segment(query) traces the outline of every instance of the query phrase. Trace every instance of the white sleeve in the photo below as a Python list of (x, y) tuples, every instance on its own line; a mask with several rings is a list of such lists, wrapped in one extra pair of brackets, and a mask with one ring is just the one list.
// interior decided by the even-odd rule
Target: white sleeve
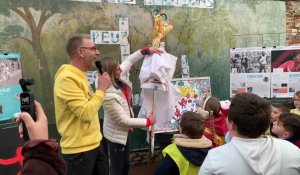
[(214, 175), (212, 166), (212, 162), (211, 158), (213, 155), (212, 156), (211, 151), (209, 151), (209, 152), (200, 168), (199, 174), (197, 175)]
[(144, 57), (141, 52), (142, 51), (138, 50), (137, 51), (130, 55), (121, 63), (120, 67), (122, 71), (122, 75), (123, 75), (130, 71), (131, 68), (134, 63), (135, 63)]

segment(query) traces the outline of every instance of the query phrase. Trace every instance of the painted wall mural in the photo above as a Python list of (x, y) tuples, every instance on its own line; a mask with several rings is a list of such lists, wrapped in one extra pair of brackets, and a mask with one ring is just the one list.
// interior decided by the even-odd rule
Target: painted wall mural
[[(64, 45), (68, 37), (74, 34), (83, 33), (89, 34), (90, 30), (113, 31), (119, 31), (118, 21), (121, 16), (129, 19), (129, 32), (128, 41), (131, 47), (130, 51), (132, 52), (150, 43), (152, 36), (152, 30), (153, 24), (152, 11), (158, 7), (171, 19), (175, 21), (174, 28), (168, 35), (166, 41), (166, 49), (175, 56), (187, 55), (189, 59), (191, 77), (210, 76), (212, 83), (212, 93), (222, 99), (229, 97), (229, 73), (224, 69), (229, 69), (228, 61), (229, 57), (228, 48), (239, 46), (240, 38), (233, 38), (236, 34), (243, 35), (257, 33), (261, 34), (270, 33), (279, 33), (285, 31), (285, 10), (283, 2), (263, 2), (256, 4), (255, 8), (244, 3), (236, 4), (220, 2), (216, 1), (214, 9), (207, 9), (153, 6), (145, 6), (143, 1), (138, 1), (134, 4), (114, 4), (103, 2), (99, 3), (93, 2), (65, 1), (56, 0), (47, 2), (34, 0), (23, 2), (24, 1), (3, 2), (1, 14), (3, 20), (2, 31), (11, 33), (9, 37), (5, 40), (0, 47), (12, 51), (21, 53), (23, 60), (23, 75), (27, 77), (34, 77), (37, 83), (34, 89), (37, 97), (46, 108), (47, 113), (50, 118), (50, 122), (54, 121), (52, 90), (54, 74), (60, 65), (69, 62), (68, 58), (64, 51)], [(119, 58), (120, 48), (116, 45), (99, 45), (102, 56), (111, 56)], [(131, 79), (135, 85), (134, 92), (139, 93), (138, 74), (140, 65), (136, 65), (131, 74)], [(178, 62), (175, 77), (181, 77), (180, 64)], [(254, 46), (261, 43), (248, 43)], [(217, 88), (221, 85), (224, 89)]]
[[(98, 2), (89, 2), (62, 0), (53, 0), (49, 1), (39, 0), (18, 0), (10, 1), (0, 0), (0, 52), (11, 52), (20, 53), (22, 58), (22, 72), (24, 77), (31, 77), (35, 79), (35, 85), (31, 88), (35, 95), (36, 99), (40, 101), (45, 108), (50, 123), (54, 123), (53, 94), (53, 77), (60, 65), (70, 62), (64, 50), (67, 39), (74, 34), (90, 34), (90, 30), (107, 31), (119, 31), (119, 18), (128, 18), (129, 31), (128, 40), (131, 53), (147, 44), (151, 44), (153, 27), (153, 10), (159, 8), (168, 18), (174, 20), (174, 29), (168, 34), (165, 42), (167, 51), (178, 58), (185, 54), (189, 59), (190, 77), (210, 77), (212, 94), (222, 99), (229, 98), (229, 66), (230, 55), (228, 50), (232, 47), (255, 47), (279, 45), (285, 45), (285, 37), (279, 37), (286, 31), (285, 2), (271, 1), (247, 1), (241, 0), (240, 3), (232, 0), (214, 0), (214, 8), (197, 8), (144, 5), (144, 0), (136, 0), (134, 4)], [(97, 45), (102, 57), (109, 56), (120, 58), (121, 52), (120, 45)], [(139, 94), (140, 90), (138, 77), (141, 63), (135, 65), (129, 74), (134, 86), (134, 94)], [(174, 78), (181, 78), (181, 62), (179, 58)], [(0, 142), (0, 156), (4, 148)], [(16, 147), (10, 156), (14, 158)], [(4, 132), (0, 131), (1, 138)], [(0, 102), (5, 99), (0, 98)], [(0, 175), (2, 173), (0, 165)]]

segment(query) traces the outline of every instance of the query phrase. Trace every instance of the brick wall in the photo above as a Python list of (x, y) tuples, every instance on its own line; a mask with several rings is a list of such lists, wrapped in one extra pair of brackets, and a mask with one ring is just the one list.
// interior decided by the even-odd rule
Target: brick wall
[(299, 45), (300, 43), (300, 2), (292, 1), (286, 1), (286, 44), (289, 45)]
[[(138, 149), (140, 150), (135, 150), (130, 152), (130, 157), (131, 163), (130, 163), (132, 167), (139, 165), (145, 164), (149, 163), (149, 153), (148, 149)], [(160, 162), (160, 161), (162, 158), (161, 150), (159, 149), (155, 149), (154, 152), (153, 157), (151, 159), (152, 162)]]

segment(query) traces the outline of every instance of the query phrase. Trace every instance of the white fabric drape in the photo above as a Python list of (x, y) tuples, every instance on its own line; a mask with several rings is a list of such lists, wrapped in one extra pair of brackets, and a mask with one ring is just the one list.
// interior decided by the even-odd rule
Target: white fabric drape
[[(142, 105), (141, 109), (139, 112), (138, 117), (146, 118), (148, 114), (152, 112), (152, 107), (153, 95), (155, 87), (158, 87), (155, 93), (156, 119), (155, 129), (161, 129), (168, 123), (169, 123), (175, 112), (175, 104), (181, 99), (182, 95), (180, 91), (176, 89), (174, 85), (171, 82), (176, 67), (177, 57), (174, 56), (166, 52), (162, 54), (156, 54), (149, 56), (144, 59), (139, 77), (141, 83), (142, 93), (141, 91)], [(152, 81), (155, 80), (155, 82)]]

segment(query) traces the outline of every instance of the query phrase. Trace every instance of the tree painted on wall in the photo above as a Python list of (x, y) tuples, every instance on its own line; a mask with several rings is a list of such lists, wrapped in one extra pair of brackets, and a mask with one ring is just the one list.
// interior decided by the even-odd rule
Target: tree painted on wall
[[(63, 12), (67, 6), (67, 3), (62, 3), (67, 0), (53, 0), (49, 1), (39, 0), (13, 0), (9, 1), (1, 1), (1, 9), (0, 13), (3, 15), (8, 16), (13, 12), (17, 15), (25, 22), (31, 33), (27, 36), (23, 36), (19, 35), (13, 37), (24, 41), (31, 46), (40, 65), (39, 71), (41, 79), (41, 87), (44, 100), (47, 104), (45, 107), (48, 116), (54, 116), (53, 103), (53, 96), (52, 98), (53, 90), (53, 79), (50, 74), (48, 61), (46, 56), (44, 52), (41, 40), (42, 31), (45, 24), (56, 12)], [(39, 16), (36, 15), (39, 14)]]
[(49, 64), (43, 47), (47, 44), (42, 42), (42, 32), (45, 25), (48, 20), (56, 13), (63, 13), (70, 8), (70, 5), (78, 4), (81, 2), (70, 2), (66, 0), (53, 0), (49, 1), (39, 0), (32, 0), (28, 1), (22, 0), (12, 0), (10, 1), (1, 1), (0, 6), (0, 13), (5, 16), (10, 16), (12, 11), (14, 13), (18, 16), (25, 22), (30, 32), (28, 35), (16, 35), (13, 37), (24, 41), (32, 47), (35, 57), (37, 63), (39, 63), (39, 72), (41, 79), (41, 90), (43, 95), (44, 101), (48, 104), (45, 107), (46, 112), (50, 117), (54, 116), (53, 103), (53, 78), (49, 69)]

